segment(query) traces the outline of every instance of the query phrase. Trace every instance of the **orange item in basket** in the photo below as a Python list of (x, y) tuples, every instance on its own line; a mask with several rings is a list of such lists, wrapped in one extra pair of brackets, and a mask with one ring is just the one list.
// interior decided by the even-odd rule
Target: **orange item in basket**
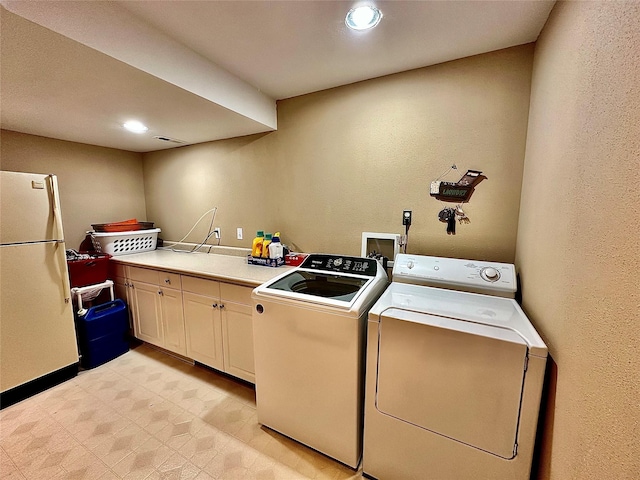
[(141, 229), (141, 227), (136, 218), (123, 221), (104, 224), (100, 224), (92, 225), (94, 229), (109, 233), (116, 232), (132, 231)]
[(136, 224), (138, 223), (137, 219), (133, 218), (135, 219), (131, 219), (119, 222), (114, 222), (106, 224), (106, 225), (110, 226), (123, 225), (132, 224)]

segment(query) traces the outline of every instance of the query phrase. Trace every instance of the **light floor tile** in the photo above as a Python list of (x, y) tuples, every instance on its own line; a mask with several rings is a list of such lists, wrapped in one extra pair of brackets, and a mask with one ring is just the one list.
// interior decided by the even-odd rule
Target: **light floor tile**
[(147, 345), (141, 345), (107, 364), (80, 373), (77, 377), (17, 404), (0, 411), (0, 477), (4, 480), (84, 480), (218, 480), (222, 479), (263, 480), (298, 480), (309, 479), (348, 480), (362, 478), (360, 474), (296, 442), (257, 424), (255, 390), (249, 385), (203, 367), (196, 366)]

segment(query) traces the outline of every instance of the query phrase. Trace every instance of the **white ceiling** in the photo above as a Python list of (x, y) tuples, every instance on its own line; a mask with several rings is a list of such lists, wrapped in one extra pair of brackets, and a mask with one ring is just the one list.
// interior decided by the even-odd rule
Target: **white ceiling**
[[(290, 97), (535, 41), (555, 1), (403, 1), (372, 1), (385, 15), (376, 30), (354, 33), (343, 24), (346, 11), (362, 2), (328, 1), (194, 1), (42, 2), (2, 0), (1, 22), (1, 128), (54, 138), (141, 152), (178, 146), (151, 138), (156, 135), (174, 138), (190, 144), (274, 130), (277, 126), (275, 100)], [(120, 125), (129, 118), (141, 119), (151, 130), (140, 136), (124, 131)]]

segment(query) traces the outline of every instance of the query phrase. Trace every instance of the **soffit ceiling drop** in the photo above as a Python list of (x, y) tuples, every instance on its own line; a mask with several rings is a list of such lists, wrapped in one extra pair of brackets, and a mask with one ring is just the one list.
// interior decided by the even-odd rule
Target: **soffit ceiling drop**
[[(276, 100), (535, 41), (553, 7), (554, 1), (372, 1), (385, 14), (381, 23), (372, 31), (358, 32), (347, 29), (343, 17), (357, 2), (333, 1), (201, 1), (41, 2), (1, 0), (2, 8), (2, 128), (38, 135), (141, 152), (171, 148), (177, 145), (151, 138), (156, 135), (178, 139), (190, 144), (276, 130)], [(120, 125), (131, 118), (149, 125), (149, 131), (141, 135), (127, 133)]]

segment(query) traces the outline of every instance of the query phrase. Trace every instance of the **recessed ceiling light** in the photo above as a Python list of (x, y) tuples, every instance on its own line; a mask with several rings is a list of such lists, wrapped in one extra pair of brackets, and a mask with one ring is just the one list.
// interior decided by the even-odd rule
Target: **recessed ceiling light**
[(366, 30), (375, 27), (380, 21), (383, 16), (380, 10), (373, 6), (366, 5), (351, 9), (346, 15), (345, 22), (348, 27), (354, 30)]
[(131, 120), (123, 124), (123, 127), (131, 132), (140, 134), (145, 132), (149, 129), (145, 125), (140, 122), (136, 120)]

